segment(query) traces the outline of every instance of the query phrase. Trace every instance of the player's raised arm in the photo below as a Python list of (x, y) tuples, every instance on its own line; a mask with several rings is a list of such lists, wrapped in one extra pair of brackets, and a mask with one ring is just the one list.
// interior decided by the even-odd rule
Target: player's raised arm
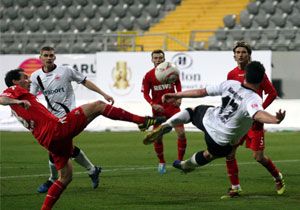
[(188, 90), (180, 92), (174, 93), (168, 93), (163, 95), (162, 100), (164, 103), (167, 102), (172, 99), (189, 98), (195, 98), (204, 97), (208, 95), (208, 94), (205, 88), (204, 89), (200, 89)]
[(276, 111), (276, 116), (273, 115), (265, 111), (259, 111), (254, 115), (253, 119), (262, 123), (275, 124), (280, 124), (281, 122), (285, 117), (286, 112), (285, 110), (283, 111), (280, 109), (277, 113)]
[(4, 96), (0, 96), (0, 104), (3, 105), (10, 105), (17, 104), (22, 106), (26, 109), (28, 109), (31, 105), (29, 101), (25, 100), (20, 100), (14, 99)]

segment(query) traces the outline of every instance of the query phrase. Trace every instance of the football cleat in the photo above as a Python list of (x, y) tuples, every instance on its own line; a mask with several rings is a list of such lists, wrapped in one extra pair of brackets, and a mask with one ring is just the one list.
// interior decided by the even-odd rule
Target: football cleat
[(232, 189), (231, 186), (228, 190), (227, 194), (222, 196), (221, 195), (221, 199), (223, 199), (236, 198), (241, 196), (242, 189), (240, 188), (236, 189)]
[(99, 185), (99, 175), (101, 172), (102, 168), (100, 167), (95, 166), (95, 170), (93, 174), (89, 175), (90, 179), (91, 177), (92, 185), (93, 189), (96, 189)]
[(47, 181), (39, 186), (37, 190), (38, 193), (44, 193), (48, 192), (48, 189), (52, 186), (53, 182), (49, 180), (47, 180)]
[(161, 174), (165, 174), (166, 172), (166, 164), (164, 163), (159, 163), (158, 166), (158, 172)]
[(140, 131), (146, 131), (149, 127), (154, 125), (158, 125), (166, 121), (166, 118), (164, 117), (154, 117), (156, 118), (147, 116), (146, 115), (144, 123), (138, 124), (138, 129), (139, 127)]
[(144, 144), (147, 145), (152, 143), (157, 139), (161, 137), (165, 134), (171, 131), (172, 129), (172, 127), (168, 125), (162, 125), (158, 127), (152, 131), (148, 133), (145, 137), (143, 141)]
[(195, 170), (195, 167), (191, 166), (188, 166), (184, 165), (184, 161), (176, 160), (173, 162), (173, 167), (178, 169), (185, 173), (187, 173), (191, 172)]
[(283, 176), (279, 171), (279, 178), (277, 179), (275, 179), (276, 190), (278, 195), (282, 195), (285, 191), (285, 185), (283, 177)]

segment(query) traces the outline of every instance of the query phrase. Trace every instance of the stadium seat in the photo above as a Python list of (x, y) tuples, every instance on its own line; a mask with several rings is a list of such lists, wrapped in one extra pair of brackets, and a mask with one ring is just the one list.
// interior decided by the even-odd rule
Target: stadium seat
[(20, 8), (24, 8), (28, 6), (28, 0), (17, 0), (17, 4), (18, 4)]
[(115, 6), (119, 4), (119, 0), (107, 0), (107, 1), (110, 5)]
[(230, 30), (228, 30), (228, 35), (233, 38), (233, 40), (237, 41), (242, 40), (243, 40), (245, 31), (246, 30), (242, 28), (242, 27), (238, 25), (236, 26)]
[(89, 53), (94, 53), (103, 51), (104, 47), (103, 49), (103, 43), (101, 42), (93, 42), (89, 44), (86, 46), (86, 52)]
[(20, 15), (26, 19), (27, 20), (29, 20), (33, 18), (34, 16), (34, 12), (32, 8), (27, 7), (25, 8), (20, 9)]
[(73, 1), (71, 0), (60, 0), (64, 6), (69, 7), (73, 4)]
[(151, 0), (136, 0), (140, 2), (139, 3), (143, 5), (144, 6), (145, 6), (149, 5), (150, 1)]
[(293, 1), (287, 0), (283, 0), (277, 5), (278, 6), (276, 7), (281, 9), (283, 13), (290, 14), (292, 13), (295, 2)]
[(51, 20), (48, 19), (41, 21), (41, 25), (43, 26), (47, 33), (48, 32), (53, 32), (55, 30), (56, 24)]
[(126, 17), (120, 20), (121, 27), (122, 25), (124, 29), (128, 31), (133, 30), (134, 26), (134, 17), (130, 18), (128, 17)]
[(73, 5), (71, 6), (67, 9), (68, 13), (71, 17), (72, 19), (76, 19), (80, 17), (82, 8), (80, 7), (82, 6), (76, 5), (78, 6)]
[(157, 18), (159, 15), (159, 9), (155, 6), (157, 5), (150, 5), (145, 8), (145, 9), (149, 14), (152, 18)]
[(260, 12), (258, 15), (254, 16), (253, 20), (261, 27), (263, 28), (267, 28), (269, 25), (269, 21), (270, 15), (263, 12)]
[(210, 50), (217, 51), (221, 50), (222, 41), (219, 41), (214, 38), (215, 37), (210, 37), (208, 41), (208, 49)]
[(275, 14), (274, 15), (270, 17), (270, 21), (272, 21), (276, 26), (281, 28), (285, 27), (286, 22), (287, 18), (288, 15), (286, 13), (282, 13), (282, 14), (277, 13)]
[(61, 8), (57, 7), (56, 7), (52, 9), (52, 12), (54, 16), (56, 19), (60, 19), (64, 18), (64, 17), (66, 13), (66, 7), (64, 6), (60, 7)]
[(88, 5), (88, 1), (86, 0), (76, 0), (76, 1), (78, 4), (79, 5), (83, 7), (87, 5)]
[(252, 1), (254, 2), (250, 2), (247, 6), (247, 10), (250, 14), (255, 15), (257, 15), (259, 11), (260, 2), (258, 1)]
[(291, 40), (295, 38), (296, 32), (296, 30), (291, 28), (283, 28), (285, 29), (281, 29), (279, 32), (279, 36), (283, 37), (287, 40)]
[(94, 5), (89, 5), (85, 6), (82, 10), (83, 14), (90, 19), (93, 19), (95, 17), (96, 13), (96, 6)]
[(78, 19), (74, 20), (73, 25), (74, 23), (75, 28), (79, 31), (77, 32), (84, 32), (86, 30), (88, 23), (87, 25), (88, 19), (86, 18), (82, 18), (84, 19)]
[(48, 5), (53, 8), (57, 7), (58, 5), (58, 0), (47, 0), (47, 5)]
[(4, 7), (7, 8), (12, 7), (14, 3), (12, 0), (1, 0), (1, 5), (2, 3)]
[(37, 13), (38, 17), (39, 17), (43, 20), (47, 19), (48, 17), (49, 19), (50, 13), (49, 15), (49, 10), (44, 7), (42, 7), (40, 8), (34, 12)]
[(215, 33), (215, 37), (217, 41), (223, 41), (227, 39), (228, 31), (227, 29), (219, 28)]
[(202, 51), (200, 50), (205, 50), (205, 42), (201, 41), (196, 41), (194, 42), (193, 42), (191, 47), (195, 50)]
[(43, 4), (43, 0), (30, 0), (30, 2), (31, 2), (33, 6), (37, 7), (41, 7)]
[(55, 46), (55, 49), (56, 53), (64, 54), (69, 53), (71, 53), (71, 44), (67, 42), (63, 42), (65, 41), (62, 42)]
[(135, 0), (123, 0), (123, 2), (129, 6), (133, 5), (135, 2)]
[(71, 52), (74, 53), (78, 53), (78, 54), (82, 53), (86, 53), (86, 46), (88, 45), (80, 40), (76, 40), (78, 41), (76, 42), (70, 46), (71, 48)]
[(61, 30), (63, 32), (68, 32), (71, 28), (71, 26), (70, 21), (69, 21), (65, 19), (60, 19), (62, 20), (58, 20), (57, 23), (59, 30)]
[(23, 44), (19, 42), (15, 42), (15, 43), (7, 47), (9, 47), (9, 53), (12, 54), (19, 54), (23, 52), (23, 48), (24, 48)]
[(139, 17), (141, 18), (138, 18), (136, 22), (140, 29), (144, 31), (148, 30), (150, 28), (150, 24), (149, 20), (143, 17)]
[(27, 22), (26, 26), (27, 26), (29, 31), (33, 33), (36, 32), (38, 32), (40, 28), (40, 24), (39, 21), (35, 20), (30, 20), (32, 21)]
[(129, 11), (135, 18), (139, 18), (142, 14), (142, 8), (140, 8), (140, 7), (136, 5), (131, 5), (133, 6), (130, 6), (128, 10), (129, 10)]
[(104, 21), (104, 23), (109, 30), (112, 31), (116, 31), (118, 28), (118, 22), (111, 18), (107, 19)]
[(274, 42), (272, 46), (272, 50), (277, 51), (288, 51), (289, 49), (290, 43), (291, 45), (291, 40), (287, 40), (283, 37), (279, 36), (276, 42)]
[(258, 42), (257, 42), (256, 46), (258, 50), (272, 50), (273, 40), (269, 40), (265, 35), (262, 35), (262, 37), (260, 41)]
[(293, 12), (288, 18), (288, 19), (293, 25), (294, 26), (300, 28), (300, 12), (296, 11), (298, 12)]
[(274, 40), (278, 38), (278, 33), (279, 33), (277, 28), (275, 27), (277, 26), (270, 25), (270, 26), (262, 31), (262, 36), (266, 35), (264, 36), (266, 36), (268, 40)]
[(250, 13), (246, 10), (245, 10), (241, 12), (240, 15), (240, 25), (243, 27), (247, 29), (251, 28), (252, 24), (252, 23), (254, 16), (253, 14), (248, 14)]
[(18, 18), (18, 14), (15, 10), (15, 9), (11, 7), (7, 9), (4, 11), (4, 16), (8, 17), (9, 19), (14, 20)]
[(244, 33), (245, 39), (250, 40), (259, 40), (261, 37), (262, 30), (260, 28), (256, 28), (256, 29), (245, 30), (245, 35)]
[(19, 20), (15, 20), (11, 22), (11, 23), (13, 30), (14, 31), (18, 33), (22, 32), (24, 29), (24, 22)]
[(231, 29), (235, 26), (236, 22), (236, 15), (230, 15), (232, 14), (228, 15), (227, 15), (223, 18), (224, 26), (230, 29)]
[(113, 7), (112, 11), (117, 17), (121, 18), (125, 17), (127, 8), (127, 4), (126, 6), (121, 4), (116, 5), (118, 6)]
[(264, 10), (266, 13), (271, 15), (275, 13), (276, 9), (277, 1), (265, 1), (265, 2), (261, 4), (260, 8)]
[(92, 0), (93, 4), (97, 5), (99, 7), (103, 5), (103, 0)]
[(89, 23), (92, 28), (95, 32), (97, 32), (101, 31), (103, 23), (103, 18), (98, 18), (100, 19), (93, 19), (89, 21)]
[(112, 8), (111, 6), (110, 6), (106, 8), (102, 7), (99, 8), (99, 14), (100, 12), (101, 17), (105, 18), (105, 19), (110, 17)]
[(0, 24), (0, 29), (1, 33), (4, 33), (8, 31), (9, 29), (9, 24), (5, 21), (1, 21)]

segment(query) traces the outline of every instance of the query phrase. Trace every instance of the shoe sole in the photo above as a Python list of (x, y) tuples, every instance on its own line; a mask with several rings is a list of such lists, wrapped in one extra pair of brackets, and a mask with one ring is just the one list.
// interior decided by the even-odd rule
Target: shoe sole
[(148, 134), (146, 136), (143, 141), (144, 144), (147, 145), (148, 145), (154, 142), (154, 141), (172, 130), (172, 127), (171, 127), (167, 125), (162, 125), (164, 126), (161, 126), (157, 128)]

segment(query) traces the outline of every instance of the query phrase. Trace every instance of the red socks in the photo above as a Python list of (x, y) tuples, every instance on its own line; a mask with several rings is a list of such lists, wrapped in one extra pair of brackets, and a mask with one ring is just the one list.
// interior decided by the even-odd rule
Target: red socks
[(154, 142), (154, 148), (158, 158), (159, 158), (159, 162), (161, 163), (165, 163), (164, 155), (163, 151), (164, 151), (163, 143)]
[(229, 178), (232, 185), (239, 185), (239, 179), (238, 174), (239, 172), (236, 159), (232, 159), (234, 160), (226, 160), (227, 172)]
[(182, 161), (185, 154), (186, 148), (186, 142), (187, 142), (186, 138), (182, 139), (178, 139), (177, 142), (178, 157), (177, 159), (181, 161)]
[(120, 108), (117, 108), (108, 104), (107, 104), (103, 113), (101, 114), (104, 116), (111, 119), (116, 120), (120, 120), (124, 121), (133, 122), (137, 124), (143, 123), (145, 119), (146, 118), (136, 115), (135, 115)]
[(51, 210), (56, 201), (58, 200), (63, 191), (64, 191), (65, 187), (61, 182), (57, 180), (53, 184), (49, 189), (45, 199), (42, 207), (41, 210)]
[(267, 159), (266, 162), (267, 163), (261, 163), (271, 174), (274, 178), (277, 178), (279, 175), (279, 171), (275, 166), (271, 160), (269, 158), (265, 158)]

